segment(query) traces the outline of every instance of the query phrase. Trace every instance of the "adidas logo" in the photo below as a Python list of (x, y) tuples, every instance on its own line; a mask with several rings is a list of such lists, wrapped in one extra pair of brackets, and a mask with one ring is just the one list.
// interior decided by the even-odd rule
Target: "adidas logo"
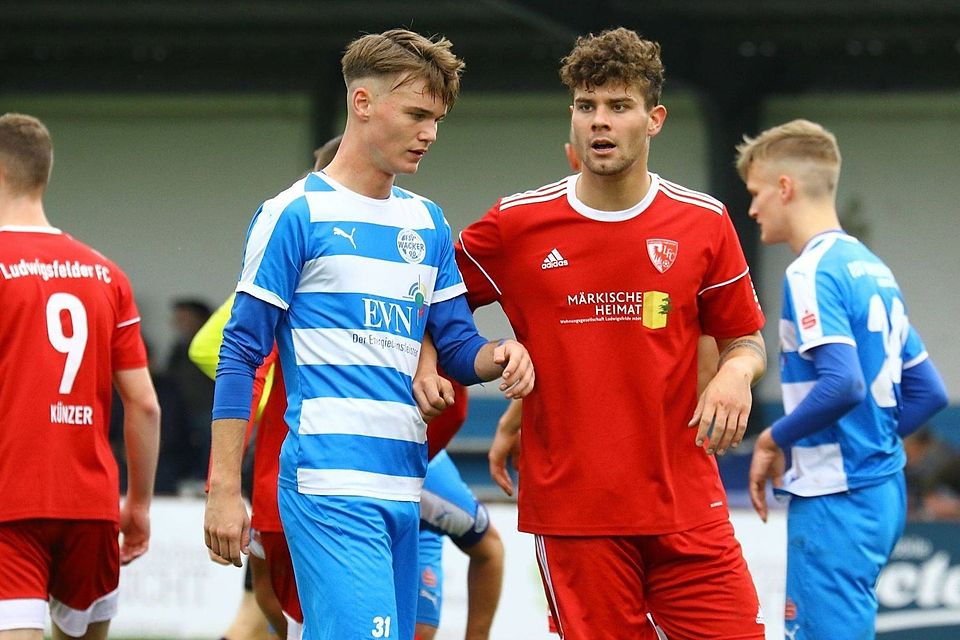
[(555, 248), (543, 259), (541, 266), (543, 270), (568, 266), (568, 261), (562, 257), (558, 250)]

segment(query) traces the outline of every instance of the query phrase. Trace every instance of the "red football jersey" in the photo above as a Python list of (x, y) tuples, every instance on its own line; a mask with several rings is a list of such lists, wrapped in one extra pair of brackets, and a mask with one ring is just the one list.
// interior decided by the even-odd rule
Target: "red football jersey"
[(251, 526), (261, 532), (282, 532), (277, 495), (277, 486), (279, 471), (279, 454), (288, 430), (283, 416), (287, 408), (285, 386), (275, 347), (270, 359), (271, 363), (275, 361), (272, 387), (257, 426), (254, 457)]
[(112, 261), (66, 234), (54, 228), (0, 226), (0, 484), (0, 521), (47, 518), (119, 520), (118, 468), (108, 441), (113, 372), (146, 366), (147, 358), (140, 332), (140, 319), (128, 278)]
[(524, 400), (519, 515), (520, 530), (549, 535), (626, 535), (676, 532), (729, 515), (715, 460), (695, 445), (695, 431), (687, 426), (697, 404), (697, 339), (703, 333), (722, 339), (751, 334), (762, 327), (763, 319), (734, 227), (721, 202), (654, 176), (645, 199), (627, 211), (609, 212), (592, 209), (576, 198), (577, 175), (529, 192), (502, 198), (485, 216), (461, 232), (456, 255), (472, 307), (499, 301), (520, 342), (528, 348), (537, 371), (536, 389)]

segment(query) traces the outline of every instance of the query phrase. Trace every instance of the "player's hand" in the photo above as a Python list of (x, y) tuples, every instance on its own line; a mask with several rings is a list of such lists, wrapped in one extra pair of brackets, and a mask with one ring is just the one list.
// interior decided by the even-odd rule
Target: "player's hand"
[(413, 395), (424, 422), (428, 422), (439, 415), (444, 410), (455, 403), (455, 396), (453, 386), (451, 382), (434, 371), (422, 371), (418, 369), (413, 381)]
[(535, 377), (534, 367), (526, 348), (516, 340), (508, 339), (501, 342), (494, 350), (494, 362), (503, 368), (502, 381), (498, 389), (503, 392), (505, 397), (509, 399), (515, 399), (525, 397), (533, 390)]
[(224, 566), (232, 564), (230, 561), (216, 554), (210, 549), (208, 547), (207, 551), (209, 560), (219, 565)]
[(766, 486), (768, 480), (772, 481), (773, 486), (777, 488), (781, 487), (783, 483), (782, 479), (785, 469), (785, 458), (784, 453), (772, 438), (770, 426), (761, 433), (756, 442), (749, 472), (749, 491), (751, 499), (751, 503), (763, 522), (767, 522), (768, 512), (766, 497)]
[(520, 431), (512, 432), (506, 429), (498, 428), (495, 434), (488, 456), (489, 468), (492, 479), (508, 496), (513, 496), (514, 488), (512, 479), (506, 467), (508, 458), (515, 452), (519, 452)]
[(133, 505), (128, 501), (123, 504), (120, 514), (120, 531), (122, 535), (120, 547), (120, 561), (122, 565), (128, 564), (142, 555), (149, 549), (150, 529), (149, 506)]
[(204, 517), (204, 533), (206, 545), (212, 554), (220, 557), (238, 567), (242, 567), (242, 555), (249, 554), (250, 522), (246, 507), (238, 491), (219, 490), (212, 485), (207, 500)]
[(694, 414), (687, 426), (692, 427), (697, 426), (696, 445), (700, 447), (706, 445), (706, 453), (723, 455), (730, 447), (737, 447), (744, 436), (752, 404), (751, 382), (753, 373), (734, 360), (727, 362), (707, 385), (700, 397)]

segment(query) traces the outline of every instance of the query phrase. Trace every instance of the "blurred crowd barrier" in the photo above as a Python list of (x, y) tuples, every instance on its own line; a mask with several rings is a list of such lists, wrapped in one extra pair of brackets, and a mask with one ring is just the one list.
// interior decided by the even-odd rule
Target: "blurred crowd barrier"
[[(203, 541), (203, 500), (184, 498), (157, 498), (152, 511), (153, 535), (150, 553), (121, 570), (120, 612), (110, 629), (113, 637), (140, 638), (218, 638), (233, 617), (241, 595), (243, 570), (210, 563)], [(960, 638), (960, 523), (912, 522), (880, 579), (878, 593), (881, 609), (878, 619), (878, 640), (904, 640), (921, 637), (932, 640)], [(516, 531), (516, 505), (509, 503), (490, 504), (491, 519), (503, 537), (507, 555), (503, 594), (491, 638), (495, 640), (551, 640), (546, 628), (546, 607), (534, 554), (533, 537)], [(766, 617), (768, 640), (782, 640), (783, 630), (786, 523), (784, 510), (773, 510), (769, 523), (763, 524), (751, 510), (734, 509), (732, 519), (758, 590)], [(447, 541), (444, 553), (444, 591), (443, 616), (436, 640), (461, 640), (466, 616), (466, 557)]]

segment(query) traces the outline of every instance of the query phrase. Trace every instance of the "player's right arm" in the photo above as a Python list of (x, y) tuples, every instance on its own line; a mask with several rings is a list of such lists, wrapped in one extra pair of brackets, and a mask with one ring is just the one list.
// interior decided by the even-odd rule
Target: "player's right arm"
[(491, 476), (498, 486), (509, 496), (513, 496), (513, 482), (506, 467), (508, 458), (513, 457), (514, 466), (516, 467), (519, 455), (522, 408), (522, 400), (516, 399), (511, 401), (508, 407), (499, 419), (493, 441), (488, 456), (489, 469)]
[(240, 492), (240, 472), (246, 426), (250, 416), (250, 406), (256, 370), (272, 349), (276, 325), (280, 320), (281, 308), (241, 291), (237, 296), (231, 318), (225, 327), (216, 380), (211, 440), (210, 483), (204, 520), (205, 543), (212, 552), (238, 566), (242, 566), (241, 555), (248, 553), (250, 518)]
[(438, 355), (429, 332), (425, 332), (422, 343), (417, 368), (412, 385), (414, 397), (423, 418), (427, 422), (440, 415), (446, 408), (454, 403), (454, 390), (452, 384), (437, 372)]
[(153, 493), (159, 450), (160, 418), (160, 407), (148, 369), (144, 367), (115, 371), (113, 381), (124, 408), (124, 435), (128, 472), (128, 489), (120, 514), (120, 527), (123, 537), (120, 553), (121, 564), (126, 564), (145, 553), (149, 545), (150, 531), (149, 510)]

